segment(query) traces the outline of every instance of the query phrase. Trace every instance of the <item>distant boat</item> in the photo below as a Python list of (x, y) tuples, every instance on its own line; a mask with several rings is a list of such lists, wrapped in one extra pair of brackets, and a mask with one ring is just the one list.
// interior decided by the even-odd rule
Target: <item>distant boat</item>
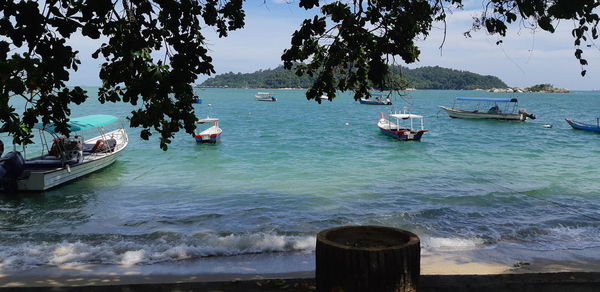
[(360, 98), (359, 102), (360, 104), (375, 105), (392, 105), (392, 103), (390, 99), (389, 98), (383, 99), (382, 94), (378, 93), (376, 94), (371, 94), (372, 99), (362, 98)]
[(518, 100), (515, 98), (484, 98), (462, 97), (457, 97), (455, 101), (464, 101), (477, 102), (469, 109), (457, 109), (454, 104), (453, 107), (439, 106), (448, 113), (449, 117), (453, 118), (474, 119), (490, 119), (516, 121), (524, 121), (528, 118), (535, 119), (535, 115), (529, 113), (524, 109), (518, 109)]
[(600, 118), (596, 118), (596, 125), (583, 123), (574, 121), (570, 119), (565, 119), (566, 121), (572, 128), (580, 130), (595, 132), (600, 132)]
[(195, 123), (201, 124), (208, 123), (212, 123), (212, 126), (200, 132), (195, 134), (194, 138), (195, 138), (196, 142), (201, 143), (215, 143), (219, 141), (222, 130), (218, 125), (219, 118), (212, 118), (208, 117), (204, 119), (200, 119)]
[(268, 101), (273, 102), (277, 101), (277, 99), (273, 93), (265, 92), (258, 92), (255, 96), (256, 100), (261, 101)]
[(203, 100), (198, 97), (199, 96), (194, 96), (192, 100), (193, 103), (196, 103), (201, 104)]
[[(112, 164), (128, 144), (128, 137), (124, 127), (108, 132), (104, 132), (103, 126), (116, 122), (118, 118), (110, 115), (90, 115), (71, 119), (67, 123), (71, 132), (76, 134), (69, 137), (63, 137), (56, 132), (53, 124), (36, 124), (33, 128), (39, 130), (42, 146), (42, 152), (40, 156), (24, 159), (27, 148), (23, 147), (23, 155), (18, 151), (12, 151), (3, 156), (0, 160), (0, 185), (4, 191), (43, 191), (60, 185), (104, 168)], [(99, 135), (90, 139), (85, 140), (78, 132), (97, 128)], [(53, 141), (46, 141), (48, 135)]]
[[(380, 113), (380, 118), (377, 125), (382, 133), (386, 135), (402, 141), (407, 141), (411, 140), (420, 141), (423, 134), (429, 130), (424, 129), (423, 116), (407, 113), (409, 112), (404, 111), (403, 113), (394, 113), (389, 115), (389, 118), (385, 118), (384, 113)], [(419, 128), (415, 129), (414, 124), (415, 119), (419, 120)], [(401, 123), (402, 120), (408, 120), (408, 126), (402, 126)], [(390, 121), (393, 118), (395, 122)]]

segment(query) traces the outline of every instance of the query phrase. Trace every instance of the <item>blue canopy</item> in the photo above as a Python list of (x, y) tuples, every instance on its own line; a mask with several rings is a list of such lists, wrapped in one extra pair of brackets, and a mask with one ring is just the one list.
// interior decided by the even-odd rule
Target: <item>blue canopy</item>
[(467, 101), (475, 101), (494, 102), (518, 102), (516, 98), (488, 98), (470, 97), (457, 97), (456, 100)]
[[(110, 124), (117, 121), (117, 117), (110, 115), (90, 115), (77, 118), (73, 118), (68, 121), (67, 124), (72, 132), (85, 130), (99, 127)], [(34, 128), (46, 131), (55, 134), (55, 129), (53, 124), (48, 124), (44, 126), (42, 123), (35, 123)]]

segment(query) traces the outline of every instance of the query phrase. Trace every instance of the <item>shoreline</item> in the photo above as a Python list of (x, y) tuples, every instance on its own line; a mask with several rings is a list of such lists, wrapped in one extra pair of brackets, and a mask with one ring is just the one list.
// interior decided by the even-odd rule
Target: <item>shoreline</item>
[[(53, 287), (73, 287), (118, 285), (200, 283), (254, 281), (263, 281), (271, 279), (302, 279), (306, 280), (314, 279), (314, 254), (298, 254), (289, 256), (278, 255), (265, 257), (254, 255), (238, 256), (226, 258), (206, 258), (198, 260), (149, 265), (70, 265), (37, 268), (25, 271), (8, 272), (0, 269), (0, 288)], [(470, 249), (454, 251), (424, 251), (421, 256), (421, 275), (429, 277), (491, 276), (528, 274), (583, 273), (596, 273), (600, 282), (600, 248), (579, 250), (543, 251), (534, 253), (526, 250), (511, 249), (510, 253), (500, 248), (493, 249)]]

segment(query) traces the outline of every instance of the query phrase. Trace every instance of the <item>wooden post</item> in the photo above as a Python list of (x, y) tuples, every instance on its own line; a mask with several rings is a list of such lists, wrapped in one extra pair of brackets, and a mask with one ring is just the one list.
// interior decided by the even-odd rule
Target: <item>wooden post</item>
[(345, 226), (320, 231), (317, 236), (316, 253), (316, 277), (317, 291), (330, 292), (374, 291), (381, 292), (391, 291), (406, 292), (417, 291), (418, 278), (420, 273), (420, 240), (415, 234), (401, 229), (379, 226)]

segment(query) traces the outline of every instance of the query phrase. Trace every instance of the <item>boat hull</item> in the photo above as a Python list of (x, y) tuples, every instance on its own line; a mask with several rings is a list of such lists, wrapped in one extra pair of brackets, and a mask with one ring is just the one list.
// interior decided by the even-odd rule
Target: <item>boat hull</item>
[(600, 133), (600, 126), (596, 125), (589, 124), (577, 122), (570, 119), (565, 119), (568, 124), (574, 129), (587, 131)]
[(378, 127), (381, 133), (390, 137), (403, 141), (420, 141), (423, 134), (429, 131), (427, 130), (419, 130), (404, 128), (390, 128), (386, 126), (390, 125), (394, 125), (393, 123), (389, 123), (386, 119), (378, 123)]
[(368, 100), (360, 99), (359, 102), (360, 104), (375, 105), (389, 105), (393, 104), (391, 102), (379, 101)]
[(70, 165), (53, 171), (45, 172), (32, 172), (27, 179), (19, 180), (17, 182), (17, 187), (19, 191), (44, 191), (92, 173), (107, 167), (116, 161), (119, 155), (120, 154), (114, 154), (102, 159), (86, 162), (81, 164), (70, 166)]
[(450, 118), (475, 119), (489, 119), (496, 120), (519, 121), (525, 121), (528, 117), (522, 113), (512, 114), (494, 113), (490, 113), (475, 111), (468, 111), (451, 108), (444, 106), (439, 107), (446, 111)]
[[(58, 186), (102, 169), (107, 167), (116, 161), (118, 157), (128, 144), (128, 138), (124, 129), (120, 129), (104, 134), (104, 137), (113, 137), (116, 135), (122, 135), (116, 139), (120, 142), (112, 152), (90, 154), (80, 163), (62, 166), (48, 169), (28, 169), (26, 166), (24, 177), (17, 180), (17, 191), (44, 191)], [(103, 138), (99, 136), (91, 139), (85, 142), (91, 142)]]
[(213, 126), (195, 135), (194, 137), (197, 143), (216, 143), (220, 140), (221, 132), (222, 134), (222, 129), (217, 126)]
[(215, 134), (207, 136), (198, 135), (194, 136), (195, 139), (197, 143), (206, 143), (213, 144), (217, 143), (220, 139), (220, 132), (219, 134)]
[(256, 100), (258, 101), (262, 101), (273, 102), (277, 101), (277, 98), (273, 97), (257, 97)]

